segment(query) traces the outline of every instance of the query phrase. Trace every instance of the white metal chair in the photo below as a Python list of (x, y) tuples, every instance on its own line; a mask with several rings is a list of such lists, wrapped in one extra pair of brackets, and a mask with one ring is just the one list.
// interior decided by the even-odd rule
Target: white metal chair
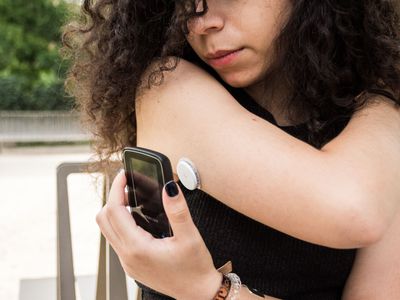
[[(62, 163), (57, 168), (57, 300), (77, 300), (75, 286), (76, 279), (74, 274), (73, 261), (71, 238), (71, 231), (69, 205), (67, 179), (70, 174), (85, 173), (93, 166), (93, 163), (72, 162), (70, 163)], [(96, 300), (128, 300), (128, 297), (125, 273), (121, 266), (118, 258), (112, 247), (111, 248), (101, 234), (100, 243), (100, 250), (97, 279), (96, 288)], [(105, 175), (104, 180), (102, 198), (103, 205), (105, 204), (112, 179)], [(137, 300), (141, 300), (141, 292), (139, 288), (136, 297)]]

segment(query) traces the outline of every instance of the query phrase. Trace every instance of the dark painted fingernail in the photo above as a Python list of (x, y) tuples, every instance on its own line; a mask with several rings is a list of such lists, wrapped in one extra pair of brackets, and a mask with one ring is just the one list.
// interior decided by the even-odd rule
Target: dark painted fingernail
[(174, 181), (168, 181), (170, 182), (166, 183), (165, 188), (166, 192), (169, 197), (174, 197), (178, 195), (179, 191), (177, 185)]

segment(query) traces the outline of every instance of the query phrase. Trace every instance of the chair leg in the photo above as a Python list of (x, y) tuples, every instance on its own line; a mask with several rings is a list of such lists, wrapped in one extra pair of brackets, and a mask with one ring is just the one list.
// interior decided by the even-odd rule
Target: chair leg
[[(109, 300), (117, 299), (120, 300), (128, 300), (127, 288), (125, 271), (123, 269), (120, 263), (119, 259), (117, 255), (113, 249), (109, 244), (105, 242), (105, 253), (106, 277), (106, 299)], [(109, 177), (105, 176), (104, 180), (103, 199), (103, 205), (105, 204), (109, 190), (111, 185), (111, 181)]]
[[(96, 288), (96, 300), (107, 300), (107, 276), (106, 253), (106, 241), (103, 235), (100, 232), (100, 247), (98, 264), (98, 268)], [(102, 207), (106, 204), (107, 191), (108, 187), (107, 186), (107, 180), (105, 176), (103, 176), (102, 185)]]
[(108, 249), (107, 253), (108, 257), (107, 261), (108, 267), (108, 276), (107, 281), (109, 285), (107, 287), (110, 299), (128, 300), (126, 278), (125, 272), (122, 267), (120, 263), (119, 259), (117, 255), (111, 246), (107, 243), (107, 249)]
[(58, 166), (57, 171), (57, 251), (57, 300), (76, 300), (74, 268), (73, 267), (73, 259), (71, 235), (70, 216), (69, 209), (68, 192), (67, 179), (68, 175), (76, 171), (79, 164), (69, 163), (65, 163)]
[(106, 291), (107, 293), (106, 286), (106, 242), (104, 237), (101, 233), (100, 242), (100, 251), (98, 263), (98, 270), (96, 288), (96, 300), (107, 300), (106, 297)]

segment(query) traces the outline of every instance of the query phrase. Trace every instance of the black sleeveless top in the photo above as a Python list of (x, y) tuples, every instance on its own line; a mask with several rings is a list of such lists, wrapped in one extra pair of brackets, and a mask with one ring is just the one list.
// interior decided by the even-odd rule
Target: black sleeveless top
[[(267, 295), (285, 299), (308, 300), (327, 300), (340, 299), (344, 285), (351, 270), (354, 261), (356, 250), (343, 250), (333, 249), (305, 242), (280, 232), (251, 219), (240, 213), (228, 207), (201, 190), (189, 191), (179, 182), (178, 182), (187, 200), (194, 222), (199, 230), (212, 256), (215, 266), (219, 267), (231, 259), (233, 266), (233, 272), (240, 276), (242, 283)], [(230, 92), (244, 108), (277, 126), (289, 134), (306, 142), (307, 134), (306, 123), (295, 126), (279, 126), (274, 119), (273, 115), (259, 105), (242, 90), (230, 88)], [(165, 300), (170, 298), (159, 294), (139, 284), (143, 289), (142, 296), (144, 300)], [(337, 134), (341, 132), (344, 128), (337, 128)]]

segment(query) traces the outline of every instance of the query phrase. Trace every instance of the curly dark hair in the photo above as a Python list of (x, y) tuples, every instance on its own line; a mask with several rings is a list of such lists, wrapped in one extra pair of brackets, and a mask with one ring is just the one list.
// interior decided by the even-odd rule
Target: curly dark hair
[[(307, 124), (309, 131), (309, 144), (319, 148), (332, 138), (331, 128), (339, 122), (347, 122), (354, 112), (364, 106), (368, 97), (355, 97), (370, 88), (384, 89), (391, 92), (391, 98), (400, 105), (400, 9), (396, 0), (292, 0), (292, 13), (275, 42), (277, 57), (267, 76), (280, 78), (294, 92), (285, 104), (291, 116), (294, 109), (309, 113), (311, 117)], [(188, 33), (187, 22), (192, 18), (207, 12), (207, 0), (83, 0), (81, 19), (65, 26), (63, 35), (64, 51), (73, 61), (66, 83), (67, 90), (75, 97), (89, 127), (96, 137), (95, 148), (101, 160), (105, 160), (125, 146), (136, 144), (135, 94), (145, 71), (154, 60), (159, 61), (158, 68), (147, 79), (147, 86), (162, 84), (164, 71), (173, 71), (181, 57), (207, 68), (194, 53), (184, 39)], [(195, 6), (197, 1), (203, 1), (203, 12), (195, 12)], [(169, 63), (171, 57), (175, 57), (173, 64)]]

